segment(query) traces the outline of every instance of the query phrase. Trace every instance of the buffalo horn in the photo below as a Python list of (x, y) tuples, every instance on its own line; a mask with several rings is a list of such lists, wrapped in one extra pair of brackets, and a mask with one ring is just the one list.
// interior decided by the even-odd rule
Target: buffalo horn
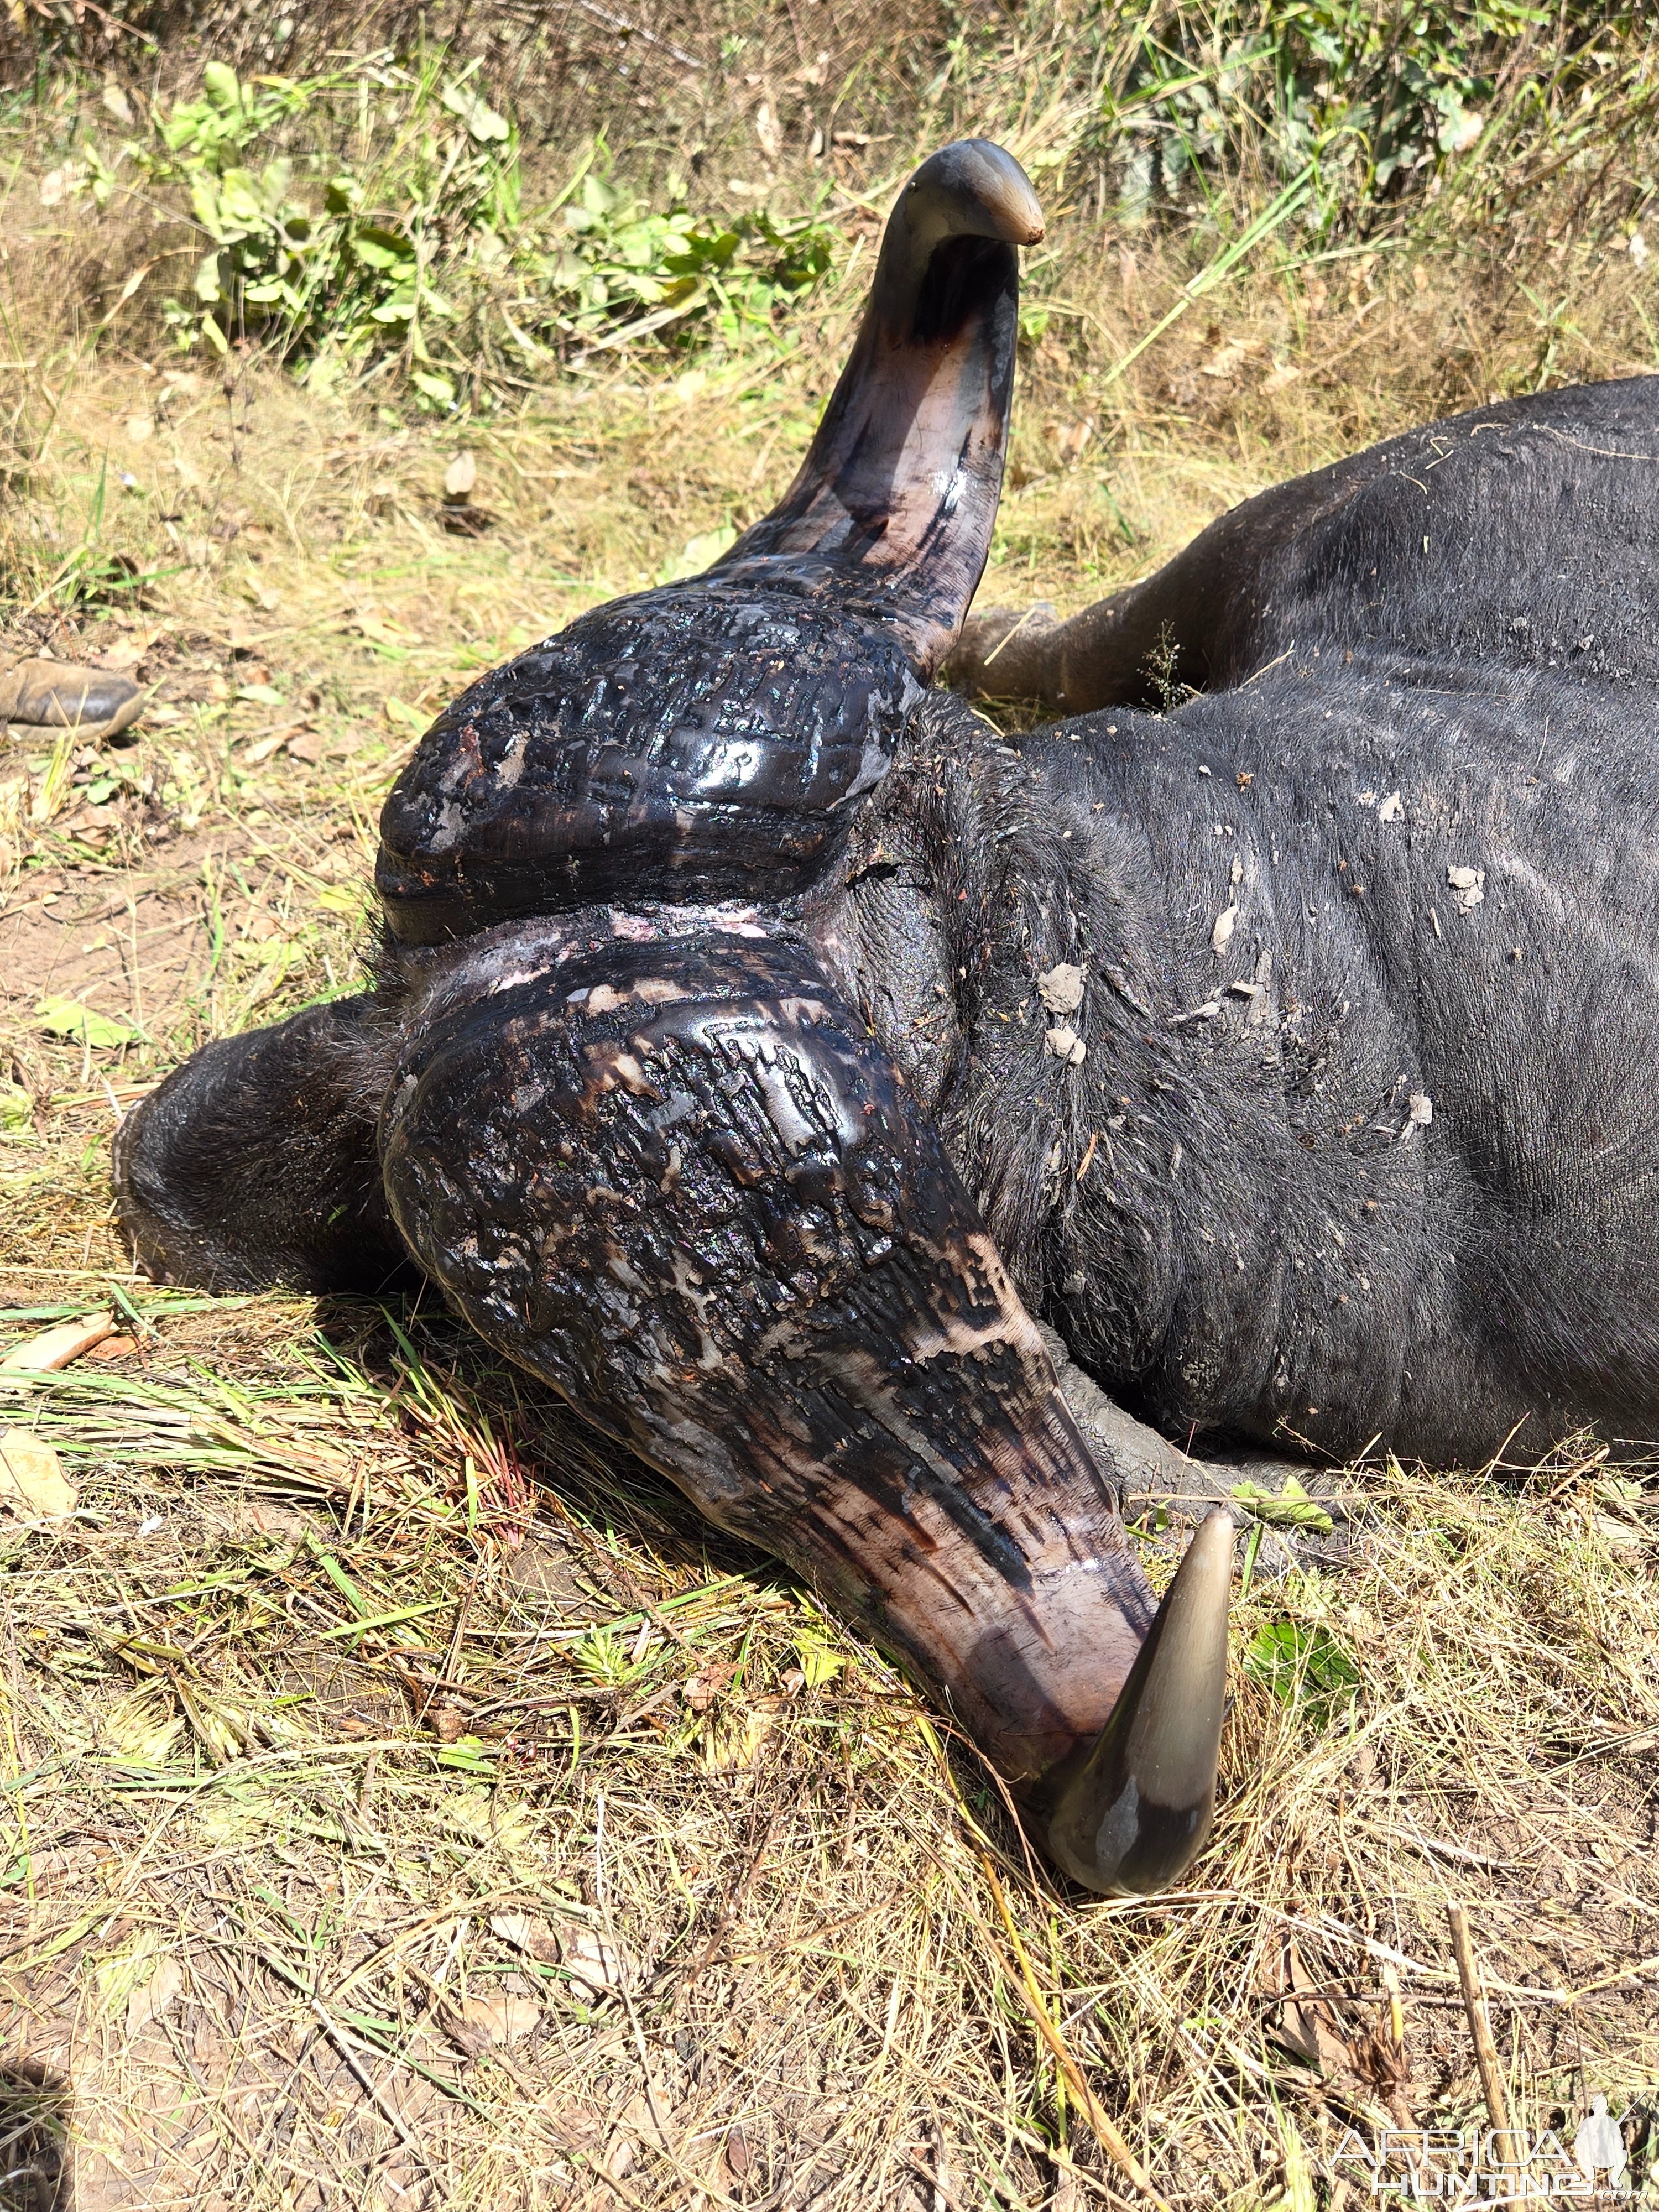
[(1025, 173), (1006, 150), (983, 139), (946, 145), (924, 162), (904, 187), (888, 223), (863, 324), (802, 467), (785, 495), (707, 574), (708, 583), (771, 585), (825, 596), (896, 634), (926, 680), (954, 642), (985, 564), (1002, 480), (1017, 343), (1019, 248), (1042, 240), (1043, 215)]
[(1200, 1525), (1188, 1549), (1104, 1728), (1091, 1747), (1071, 1759), (1048, 1784), (1048, 1846), (1057, 1864), (1080, 1883), (1102, 1893), (1149, 1893), (1170, 1885), (1194, 1859), (1206, 1839), (1212, 1820), (1224, 1701), (1228, 1611), (1234, 1543), (1234, 1525), (1225, 1510), (1216, 1510)]

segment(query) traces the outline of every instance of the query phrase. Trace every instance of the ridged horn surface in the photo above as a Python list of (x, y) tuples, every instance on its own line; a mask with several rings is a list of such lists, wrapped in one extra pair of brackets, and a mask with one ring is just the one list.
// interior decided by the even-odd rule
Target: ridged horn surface
[(1076, 1881), (1103, 1894), (1149, 1893), (1174, 1882), (1200, 1850), (1212, 1827), (1224, 1706), (1227, 1626), (1235, 1534), (1230, 1515), (1219, 1509), (1195, 1533), (1103, 1732), (1090, 1749), (1072, 1758), (1048, 1783), (1047, 1848), (1056, 1863)]
[(1001, 481), (1018, 333), (1018, 245), (1042, 236), (1042, 213), (1018, 163), (986, 141), (946, 146), (915, 172), (890, 218), (860, 335), (802, 468), (782, 501), (704, 574), (602, 605), (475, 684), (439, 716), (386, 802), (376, 878), (390, 932), (402, 943), (437, 944), (505, 920), (623, 898), (683, 903), (788, 897), (835, 863), (858, 800), (882, 780), (897, 751), (926, 681), (954, 640), (984, 565)]
[(890, 218), (864, 322), (803, 465), (784, 498), (710, 571), (711, 581), (791, 581), (839, 595), (898, 630), (921, 675), (930, 677), (954, 641), (983, 570), (1001, 486), (1018, 337), (1018, 247), (1041, 241), (1044, 221), (1032, 186), (1016, 161), (992, 142), (970, 138), (943, 147), (911, 177)]

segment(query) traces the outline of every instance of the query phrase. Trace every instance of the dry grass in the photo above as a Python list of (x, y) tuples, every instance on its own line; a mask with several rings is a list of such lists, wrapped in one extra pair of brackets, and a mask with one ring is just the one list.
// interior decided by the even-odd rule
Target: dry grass
[[(1651, 1855), (1658, 1705), (1651, 1493), (1591, 1448), (1526, 1475), (1363, 1473), (1346, 1558), (1256, 1584), (1237, 1609), (1235, 1696), (1218, 1834), (1184, 1891), (1149, 1903), (1079, 1901), (1030, 1863), (988, 1775), (878, 1656), (821, 1615), (775, 1567), (730, 1545), (428, 1310), (180, 1297), (131, 1282), (109, 1229), (104, 1159), (112, 1113), (192, 1044), (354, 981), (377, 801), (422, 722), (474, 670), (674, 561), (692, 536), (753, 514), (787, 477), (857, 304), (856, 271), (796, 362), (714, 362), (700, 383), (629, 372), (534, 394), (514, 420), (468, 434), (495, 527), (477, 540), (444, 534), (438, 487), (459, 436), (308, 398), (257, 361), (191, 386), (120, 352), (51, 357), (13, 383), (12, 644), (125, 655), (158, 690), (138, 743), (95, 758), (15, 744), (2, 769), (11, 1133), (0, 1149), (9, 1334), (122, 1299), (131, 1350), (41, 1381), (0, 1377), (0, 1418), (51, 1437), (80, 1490), (71, 1525), (1, 1529), (0, 2039), (11, 2112), (71, 2132), (77, 2207), (429, 2205), (1066, 2207), (1134, 2202), (1030, 2016), (1034, 2001), (1172, 2207), (1328, 2206), (1343, 2130), (1479, 2123), (1480, 2095), (1445, 1929), (1448, 1897), (1468, 1902), (1520, 2119), (1571, 2124), (1595, 2088), (1622, 2109), (1659, 2081), (1659, 1892)], [(1114, 380), (1110, 371), (1193, 273), (1174, 249), (1109, 238), (1038, 274), (1057, 307), (1024, 376), (1012, 483), (986, 596), (1077, 604), (1148, 568), (1239, 495), (1425, 415), (1536, 381), (1650, 365), (1645, 280), (1622, 258), (1565, 254), (1550, 295), (1495, 289), (1476, 259), (1254, 263)], [(54, 1041), (35, 1025), (45, 995), (73, 997), (139, 1032), (120, 1050)], [(73, 596), (117, 555), (143, 586), (103, 607)], [(1308, 1666), (1273, 1680), (1261, 1662), (1274, 1624), (1294, 1626)]]

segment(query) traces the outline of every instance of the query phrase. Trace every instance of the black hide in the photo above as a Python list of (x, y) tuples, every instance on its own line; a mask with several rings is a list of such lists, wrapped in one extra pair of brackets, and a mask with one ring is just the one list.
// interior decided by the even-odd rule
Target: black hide
[[(1368, 672), (1328, 686), (1288, 666), (1243, 694), (1197, 700), (1166, 720), (1120, 709), (1006, 746), (968, 733), (942, 702), (927, 716), (939, 752), (920, 751), (886, 787), (860, 842), (906, 854), (934, 957), (894, 997), (884, 879), (870, 927), (860, 883), (820, 921), (831, 958), (903, 1051), (1024, 1297), (1109, 1390), (1184, 1441), (1195, 1428), (1265, 1440), (1287, 1431), (1339, 1454), (1379, 1443), (1441, 1463), (1485, 1460), (1514, 1431), (1522, 1454), (1590, 1419), (1642, 1437), (1659, 1411), (1659, 1343), (1644, 1283), (1659, 1261), (1656, 775), (1633, 791), (1626, 701), (1524, 672), (1484, 697)], [(1056, 1056), (1038, 979), (1063, 963), (1083, 970), (1083, 1004), (1065, 1019), (1087, 1057)], [(1571, 724), (1571, 739), (1554, 750), (1541, 732)]]
[[(1282, 1427), (1339, 1453), (1377, 1443), (1442, 1463), (1531, 1451), (1589, 1420), (1645, 1439), (1659, 1409), (1656, 1327), (1642, 1287), (1656, 1263), (1656, 812), (1659, 811), (1659, 382), (1650, 379), (1537, 395), (1432, 427), (1268, 493), (1221, 520), (1157, 577), (1024, 648), (1046, 696), (1146, 696), (1152, 674), (1130, 649), (1176, 640), (1178, 670), (1219, 687), (1160, 718), (1120, 707), (1037, 732), (985, 821), (943, 832), (950, 848), (990, 846), (1024, 810), (1017, 893), (1033, 947), (1021, 985), (1030, 1024), (1039, 959), (1083, 962), (1089, 1059), (1074, 1073), (1029, 1061), (979, 1020), (977, 1060), (940, 1105), (951, 1141), (1026, 1291), (1105, 1383), (1179, 1435), (1214, 1427), (1263, 1437)], [(1062, 1156), (1044, 1185), (1042, 1139), (1051, 1131)], [(1021, 1095), (1030, 1099), (1021, 1138), (1006, 1133)]]
[(1426, 427), (1269, 490), (1226, 513), (1155, 575), (1059, 624), (1043, 617), (974, 616), (951, 666), (963, 687), (1076, 714), (1117, 703), (1162, 704), (1174, 689), (1235, 690), (1291, 652), (1308, 662), (1405, 657), (1420, 680), (1468, 686), (1479, 669), (1553, 669), (1626, 686), (1659, 684), (1655, 589), (1659, 569), (1659, 410), (1653, 378), (1538, 393)]

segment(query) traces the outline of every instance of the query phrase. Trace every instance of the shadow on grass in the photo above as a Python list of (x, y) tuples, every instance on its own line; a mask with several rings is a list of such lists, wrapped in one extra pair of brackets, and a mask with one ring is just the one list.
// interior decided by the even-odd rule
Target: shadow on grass
[(71, 2098), (69, 2086), (32, 2061), (0, 2059), (0, 2212), (70, 2212), (72, 2202), (70, 2160), (67, 2142)]
[(339, 1359), (395, 1396), (409, 1393), (411, 1357), (470, 1425), (483, 1419), (529, 1483), (556, 1504), (562, 1518), (599, 1529), (618, 1529), (671, 1565), (705, 1576), (734, 1575), (794, 1584), (795, 1577), (781, 1561), (710, 1522), (667, 1478), (580, 1418), (546, 1382), (504, 1359), (446, 1308), (434, 1285), (422, 1285), (410, 1296), (375, 1298), (342, 1293), (319, 1297), (315, 1310), (316, 1328)]
[[(475, 1427), (484, 1425), (561, 1525), (554, 1539), (622, 1604), (639, 1604), (644, 1595), (615, 1539), (618, 1535), (667, 1569), (680, 1571), (707, 1585), (727, 1576), (747, 1584), (753, 1595), (810, 1589), (787, 1562), (710, 1522), (667, 1477), (584, 1421), (547, 1383), (503, 1358), (444, 1306), (434, 1285), (398, 1302), (340, 1294), (318, 1299), (315, 1324), (337, 1358), (393, 1395), (408, 1395), (415, 1362)], [(1014, 1857), (1025, 1849), (1001, 1788), (989, 1782), (984, 1757), (942, 1710), (935, 1692), (877, 1639), (878, 1647), (921, 1702), (943, 1739), (960, 1794), (988, 1832), (1004, 1838)], [(842, 1616), (854, 1635), (868, 1638), (869, 1629)]]

